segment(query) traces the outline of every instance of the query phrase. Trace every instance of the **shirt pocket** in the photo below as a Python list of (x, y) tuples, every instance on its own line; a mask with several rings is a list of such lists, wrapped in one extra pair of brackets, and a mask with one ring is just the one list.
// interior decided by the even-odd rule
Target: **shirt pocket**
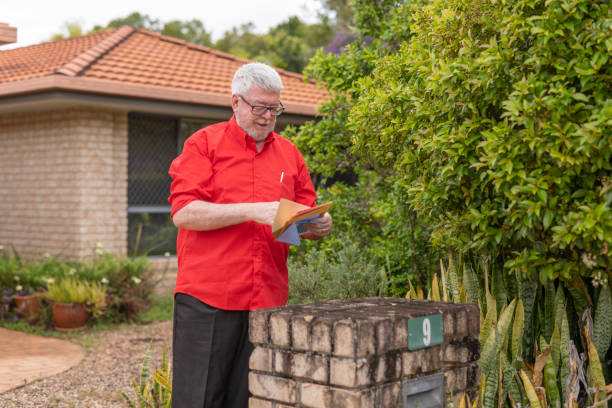
[(294, 201), (295, 197), (295, 193), (294, 190), (295, 186), (296, 174), (291, 172), (283, 172), (282, 175), (278, 190), (278, 199), (283, 198)]

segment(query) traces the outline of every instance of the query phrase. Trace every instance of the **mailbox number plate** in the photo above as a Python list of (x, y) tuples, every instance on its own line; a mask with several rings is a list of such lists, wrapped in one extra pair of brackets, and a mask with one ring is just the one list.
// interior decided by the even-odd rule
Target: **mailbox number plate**
[(413, 350), (439, 345), (443, 343), (443, 318), (441, 314), (410, 319), (407, 321), (408, 331), (408, 349)]

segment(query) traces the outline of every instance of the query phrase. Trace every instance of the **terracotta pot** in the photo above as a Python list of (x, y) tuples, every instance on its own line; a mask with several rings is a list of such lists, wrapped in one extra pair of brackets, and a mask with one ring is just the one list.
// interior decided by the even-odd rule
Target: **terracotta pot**
[(69, 331), (81, 330), (85, 328), (88, 316), (86, 309), (84, 304), (72, 303), (56, 303), (53, 304), (53, 316), (56, 330), (64, 332)]
[(16, 310), (19, 316), (23, 318), (28, 319), (38, 314), (41, 305), (40, 294), (36, 292), (35, 294), (25, 295), (22, 296), (18, 295), (13, 296), (16, 304)]

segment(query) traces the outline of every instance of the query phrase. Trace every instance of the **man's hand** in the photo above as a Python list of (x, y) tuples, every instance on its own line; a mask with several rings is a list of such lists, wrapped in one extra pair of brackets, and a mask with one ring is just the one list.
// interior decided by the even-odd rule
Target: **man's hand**
[(317, 240), (325, 236), (329, 235), (333, 224), (331, 215), (327, 212), (312, 221), (316, 221), (318, 223), (309, 223), (303, 224), (307, 231), (302, 234), (301, 233), (301, 237), (306, 239)]
[(253, 215), (252, 216), (253, 220), (261, 224), (272, 225), (274, 221), (279, 206), (279, 202), (260, 202), (251, 204), (252, 206)]

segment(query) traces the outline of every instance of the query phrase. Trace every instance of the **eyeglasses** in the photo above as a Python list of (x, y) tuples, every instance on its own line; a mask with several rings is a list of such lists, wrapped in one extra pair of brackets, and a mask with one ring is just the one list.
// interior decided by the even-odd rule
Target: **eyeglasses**
[(280, 106), (273, 106), (253, 105), (246, 101), (245, 98), (240, 95), (238, 95), (246, 104), (250, 106), (252, 113), (257, 116), (262, 116), (267, 112), (265, 111), (270, 111), (271, 114), (275, 116), (280, 116), (283, 112), (285, 108), (280, 100), (279, 102)]

